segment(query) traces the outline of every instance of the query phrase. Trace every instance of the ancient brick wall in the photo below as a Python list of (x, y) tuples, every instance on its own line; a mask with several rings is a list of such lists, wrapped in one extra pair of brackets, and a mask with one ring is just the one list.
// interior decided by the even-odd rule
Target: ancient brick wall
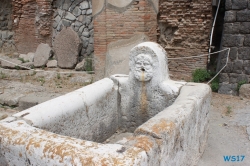
[(117, 41), (121, 39), (128, 39), (132, 37), (137, 34), (144, 34), (148, 36), (150, 40), (156, 42), (157, 38), (157, 13), (154, 8), (150, 0), (132, 0), (130, 4), (125, 7), (117, 7), (109, 3), (100, 7), (100, 12), (94, 16), (94, 40), (95, 62), (95, 66), (97, 78), (102, 78), (104, 75), (107, 46), (109, 43)]
[(8, 53), (12, 52), (16, 50), (14, 43), (13, 36), (14, 34), (12, 30), (12, 6), (11, 1), (7, 0), (1, 0), (0, 3), (0, 53), (3, 52)]
[[(220, 80), (219, 93), (237, 95), (237, 88), (238, 84), (243, 82), (248, 83), (250, 79), (250, 20), (250, 0), (226, 0), (225, 7), (226, 5), (226, 10), (224, 20), (224, 27), (222, 41), (221, 46), (222, 44), (222, 49), (229, 48), (231, 49), (229, 57), (229, 62), (225, 68), (220, 75)], [(219, 63), (221, 69), (226, 63), (227, 53), (222, 53), (224, 54), (220, 54)]]
[[(212, 16), (212, 9), (211, 0), (205, 0), (201, 1), (195, 0), (160, 0), (159, 9), (159, 16), (158, 20), (159, 24), (159, 31), (158, 42), (166, 49), (169, 58), (174, 58), (179, 57), (190, 56), (200, 54), (208, 53), (209, 45), (209, 35), (211, 30)], [(183, 59), (173, 60), (169, 60), (169, 67), (171, 72), (177, 72), (180, 74), (184, 74), (191, 75), (191, 72), (198, 68), (206, 68), (207, 64), (207, 57), (203, 57), (201, 58)]]
[(37, 47), (40, 43), (47, 43), (51, 45), (51, 31), (52, 9), (51, 4), (52, 0), (14, 0), (12, 1), (13, 11), (13, 29), (15, 32), (15, 41), (18, 52), (21, 53), (35, 52)]

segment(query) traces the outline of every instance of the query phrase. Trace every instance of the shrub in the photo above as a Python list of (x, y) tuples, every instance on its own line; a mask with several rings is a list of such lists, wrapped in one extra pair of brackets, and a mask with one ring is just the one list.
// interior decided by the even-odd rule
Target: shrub
[(210, 86), (213, 92), (218, 92), (219, 86), (219, 77), (218, 76), (212, 81)]
[(238, 82), (237, 89), (235, 89), (239, 92), (240, 87), (244, 84), (248, 83), (247, 82), (246, 80), (241, 80), (243, 81)]
[(210, 73), (205, 69), (196, 69), (192, 74), (193, 79), (192, 80), (192, 81), (196, 82), (200, 83), (198, 82), (203, 82), (209, 80), (211, 77)]

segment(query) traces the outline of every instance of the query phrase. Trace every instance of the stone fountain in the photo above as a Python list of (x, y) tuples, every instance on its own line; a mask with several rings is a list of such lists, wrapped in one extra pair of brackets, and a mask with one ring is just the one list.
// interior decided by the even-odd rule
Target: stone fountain
[[(203, 152), (206, 144), (208, 128), (208, 119), (211, 97), (211, 91), (209, 86), (205, 84), (190, 83), (173, 81), (169, 78), (166, 53), (164, 49), (158, 44), (150, 42), (145, 42), (136, 46), (130, 51), (129, 64), (130, 71), (128, 75), (116, 74), (87, 86), (67, 94), (43, 103), (18, 113), (1, 121), (0, 122), (0, 165), (55, 165), (59, 166), (70, 165), (150, 165), (195, 165), (199, 159)], [(132, 135), (123, 138), (112, 144), (102, 143), (106, 140), (118, 131), (134, 133)]]

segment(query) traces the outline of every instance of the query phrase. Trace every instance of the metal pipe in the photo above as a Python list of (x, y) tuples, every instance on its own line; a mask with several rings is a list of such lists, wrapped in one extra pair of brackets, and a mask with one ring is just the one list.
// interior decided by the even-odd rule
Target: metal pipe
[(211, 47), (213, 38), (214, 29), (217, 17), (220, 5), (221, 0), (219, 0), (218, 5), (215, 16), (213, 23), (212, 30), (210, 36), (210, 40), (209, 51), (207, 64), (211, 63), (210, 62)]

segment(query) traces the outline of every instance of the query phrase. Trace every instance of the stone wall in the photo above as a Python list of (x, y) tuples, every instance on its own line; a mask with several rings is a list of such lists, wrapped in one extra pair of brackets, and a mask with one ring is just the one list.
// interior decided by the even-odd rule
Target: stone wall
[[(158, 42), (164, 47), (168, 54), (168, 58), (174, 58), (179, 57), (190, 56), (200, 54), (204, 54), (208, 53), (209, 43), (209, 35), (211, 30), (212, 16), (212, 9), (211, 0), (205, 0), (201, 1), (195, 0), (190, 1), (188, 0), (160, 0), (158, 21), (159, 31)], [(207, 64), (207, 57), (203, 57), (201, 58), (183, 59), (173, 60), (169, 60), (169, 68), (171, 72), (177, 72), (180, 74), (189, 74), (197, 68), (206, 68)]]
[(8, 53), (12, 52), (16, 50), (13, 38), (14, 32), (13, 34), (12, 27), (12, 6), (11, 1), (7, 0), (1, 0), (0, 3), (0, 53), (3, 52)]
[[(229, 57), (229, 62), (227, 66), (220, 75), (220, 80), (219, 93), (237, 95), (237, 87), (239, 82), (244, 82), (248, 83), (250, 79), (250, 53), (249, 55), (250, 49), (250, 0), (226, 0), (226, 10), (224, 20), (224, 27), (222, 41), (221, 45), (222, 49), (229, 48), (231, 49)], [(219, 61), (219, 65), (221, 69), (226, 63), (227, 54), (226, 53), (220, 54)]]
[(52, 13), (53, 15), (51, 4), (51, 0), (14, 0), (12, 1), (13, 9), (13, 29), (15, 32), (15, 40), (17, 49), (19, 53), (23, 53), (25, 54), (29, 52), (35, 52), (37, 47), (40, 43), (46, 43), (51, 45), (51, 27)]
[(61, 31), (63, 27), (72, 27), (77, 34), (78, 34), (81, 39), (83, 44), (81, 53), (80, 58), (81, 56), (80, 60), (85, 56), (89, 56), (93, 54), (94, 49), (93, 42), (93, 36), (94, 34), (92, 18), (92, 1), (90, 0), (55, 0), (53, 4), (54, 12), (53, 33), (53, 41), (55, 37), (60, 31)]
[(132, 0), (124, 1), (120, 0), (116, 1), (112, 0), (108, 0), (106, 5), (103, 0), (99, 1), (93, 1), (94, 30), (95, 37), (94, 40), (95, 60), (95, 64), (96, 78), (99, 79), (104, 77), (105, 69), (107, 48), (110, 43), (123, 39), (129, 39), (136, 35), (140, 34), (144, 34), (149, 37), (150, 41), (157, 41), (157, 12), (154, 3), (156, 1), (148, 0)]

